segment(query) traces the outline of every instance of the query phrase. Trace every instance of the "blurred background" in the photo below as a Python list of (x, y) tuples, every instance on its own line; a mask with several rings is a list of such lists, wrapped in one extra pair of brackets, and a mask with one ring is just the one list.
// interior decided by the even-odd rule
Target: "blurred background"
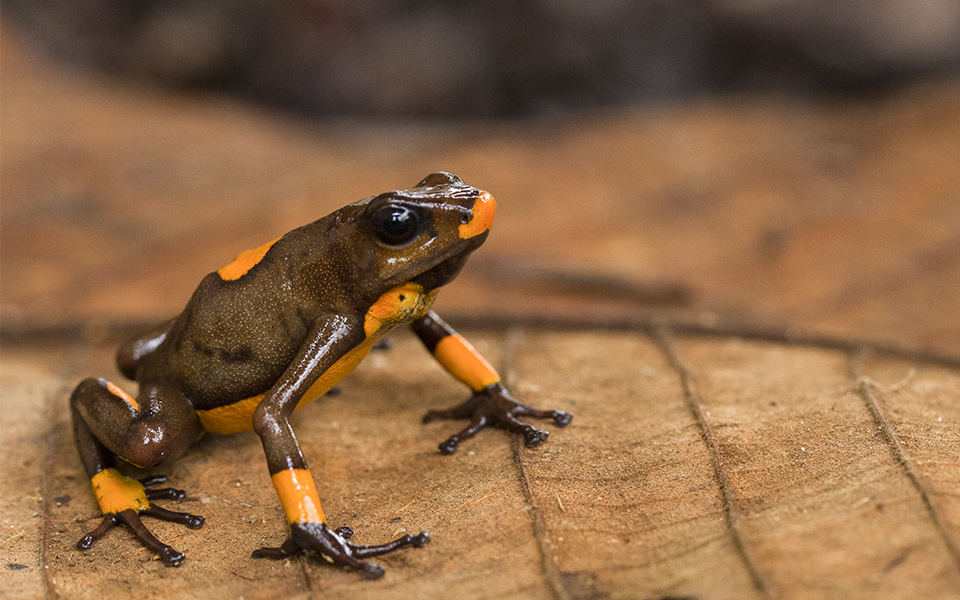
[(4, 3), (0, 121), (0, 254), (0, 314), (5, 332), (76, 331), (86, 327), (145, 323), (178, 312), (200, 278), (237, 254), (359, 198), (412, 185), (434, 170), (451, 170), (501, 200), (495, 233), (439, 305), (459, 315), (613, 322), (659, 316), (709, 323), (744, 323), (960, 352), (960, 88), (960, 0), (473, 0), (283, 0), (10, 0)]
[(11, 0), (4, 3), (5, 17), (50, 53), (77, 66), (163, 86), (215, 89), (271, 106), (318, 114), (484, 117), (527, 117), (580, 109), (676, 99), (712, 92), (779, 90), (796, 93), (849, 93), (882, 91), (911, 79), (956, 71), (960, 63), (960, 3), (955, 0), (677, 0), (359, 0), (165, 0)]

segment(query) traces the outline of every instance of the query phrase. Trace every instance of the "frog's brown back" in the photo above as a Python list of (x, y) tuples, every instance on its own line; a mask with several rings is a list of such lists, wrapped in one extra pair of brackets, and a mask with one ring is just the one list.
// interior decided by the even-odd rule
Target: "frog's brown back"
[(274, 242), (247, 271), (235, 279), (224, 279), (220, 272), (211, 273), (204, 278), (168, 334), (161, 357), (166, 375), (176, 381), (198, 409), (224, 405), (266, 391), (282, 374), (304, 342), (312, 322), (325, 314), (362, 312), (367, 301), (356, 293), (357, 270), (345, 253), (343, 239), (351, 228), (342, 213), (351, 207), (292, 231)]

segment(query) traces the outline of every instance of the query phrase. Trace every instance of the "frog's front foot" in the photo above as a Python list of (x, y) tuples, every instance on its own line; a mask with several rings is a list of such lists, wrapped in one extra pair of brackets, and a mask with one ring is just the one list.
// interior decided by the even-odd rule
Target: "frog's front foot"
[(280, 548), (262, 548), (251, 553), (253, 558), (283, 559), (306, 550), (314, 551), (331, 563), (360, 571), (368, 578), (375, 579), (382, 577), (385, 572), (381, 567), (363, 562), (362, 559), (389, 553), (408, 545), (419, 548), (430, 542), (429, 532), (424, 531), (415, 536), (408, 534), (382, 545), (358, 545), (347, 541), (353, 534), (353, 530), (348, 527), (342, 527), (332, 531), (325, 523), (293, 523), (291, 527), (291, 535)]
[(474, 394), (462, 404), (447, 410), (431, 410), (423, 418), (424, 424), (439, 419), (471, 419), (469, 426), (440, 444), (439, 449), (442, 454), (453, 454), (461, 441), (473, 437), (486, 426), (493, 426), (514, 433), (523, 435), (525, 446), (535, 447), (548, 438), (548, 432), (522, 422), (516, 417), (529, 417), (547, 419), (552, 419), (556, 425), (563, 427), (570, 423), (572, 416), (569, 412), (554, 410), (539, 410), (523, 404), (512, 398), (501, 383), (495, 383)]
[[(123, 477), (123, 481), (115, 477), (113, 481), (122, 481), (129, 493), (125, 497), (131, 499), (130, 507), (114, 511), (104, 511), (101, 523), (95, 530), (83, 536), (77, 543), (77, 549), (88, 550), (95, 541), (101, 538), (114, 526), (120, 524), (125, 525), (145, 547), (159, 555), (161, 562), (169, 566), (180, 566), (185, 557), (182, 553), (158, 540), (141, 521), (140, 516), (144, 515), (184, 525), (191, 529), (199, 529), (204, 523), (204, 517), (193, 514), (168, 510), (150, 503), (149, 500), (164, 499), (178, 500), (184, 498), (186, 494), (183, 490), (168, 488), (152, 489), (146, 487), (167, 481), (164, 476), (154, 476), (138, 481)], [(118, 494), (117, 489), (111, 489), (109, 493)], [(112, 501), (123, 501), (113, 497)]]

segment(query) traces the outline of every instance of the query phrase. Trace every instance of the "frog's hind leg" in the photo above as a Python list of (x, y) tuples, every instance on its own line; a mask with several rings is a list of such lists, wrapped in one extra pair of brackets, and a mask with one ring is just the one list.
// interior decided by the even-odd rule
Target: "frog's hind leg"
[(117, 455), (140, 467), (152, 466), (181, 453), (200, 435), (201, 427), (195, 412), (187, 399), (171, 385), (162, 383), (144, 386), (136, 400), (112, 383), (103, 379), (86, 379), (74, 390), (70, 401), (75, 438), (81, 459), (104, 517), (99, 527), (82, 538), (76, 546), (83, 551), (115, 525), (124, 524), (143, 545), (159, 555), (165, 564), (177, 566), (184, 560), (183, 554), (158, 540), (141, 522), (140, 516), (145, 515), (182, 524), (194, 529), (201, 527), (204, 521), (200, 516), (167, 510), (150, 502), (159, 499), (182, 499), (186, 494), (181, 490), (149, 487), (166, 480), (162, 477), (153, 477), (138, 481), (122, 475), (116, 467)]
[(159, 324), (147, 331), (123, 343), (118, 350), (115, 357), (117, 366), (122, 374), (129, 379), (137, 380), (137, 372), (142, 361), (156, 350), (164, 341), (174, 321), (170, 320)]

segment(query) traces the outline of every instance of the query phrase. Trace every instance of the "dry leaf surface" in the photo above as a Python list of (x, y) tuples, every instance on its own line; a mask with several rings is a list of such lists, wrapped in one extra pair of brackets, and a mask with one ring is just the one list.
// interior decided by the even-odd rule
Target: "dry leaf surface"
[(24, 495), (4, 493), (4, 513), (20, 532), (8, 541), (13, 560), (27, 568), (4, 573), (9, 585), (29, 597), (184, 597), (439, 597), (454, 588), (461, 597), (602, 598), (673, 597), (722, 598), (948, 598), (960, 593), (960, 563), (956, 550), (960, 529), (960, 407), (956, 401), (960, 373), (890, 360), (866, 360), (859, 375), (850, 372), (856, 357), (828, 350), (735, 340), (705, 340), (639, 332), (552, 332), (520, 329), (469, 335), (503, 369), (517, 395), (534, 404), (572, 410), (576, 421), (534, 450), (499, 432), (485, 432), (451, 456), (440, 456), (435, 447), (457, 425), (418, 423), (427, 408), (449, 405), (464, 395), (408, 334), (397, 335), (394, 350), (376, 354), (345, 382), (342, 393), (299, 411), (294, 423), (332, 524), (354, 526), (358, 540), (381, 540), (406, 531), (431, 530), (435, 540), (427, 547), (381, 558), (389, 575), (379, 584), (308, 558), (277, 562), (250, 559), (251, 549), (283, 541), (285, 523), (267, 476), (258, 439), (252, 434), (207, 438), (164, 472), (190, 493), (178, 506), (208, 518), (199, 532), (157, 522), (155, 532), (189, 556), (180, 569), (165, 568), (123, 531), (114, 531), (84, 554), (72, 547), (97, 521), (97, 512), (69, 434), (65, 393), (81, 375), (112, 373), (110, 348), (85, 346), (70, 352), (23, 348), (4, 352), (4, 415), (31, 401), (36, 415), (4, 434), (4, 491), (22, 486), (35, 491)]

